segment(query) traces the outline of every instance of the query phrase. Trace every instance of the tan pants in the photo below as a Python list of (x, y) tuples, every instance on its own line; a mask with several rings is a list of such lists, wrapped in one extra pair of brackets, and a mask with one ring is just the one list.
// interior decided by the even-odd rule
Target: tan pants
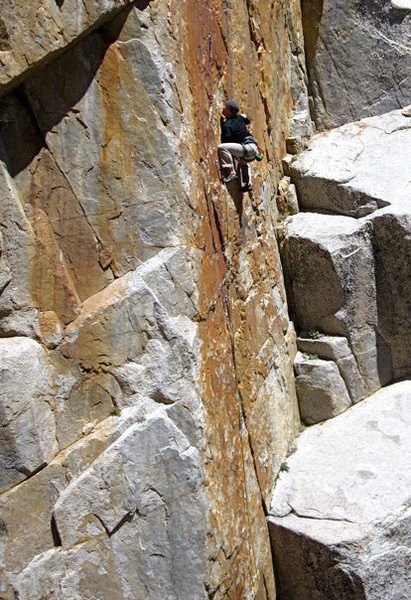
[[(218, 146), (218, 156), (222, 178), (225, 179), (235, 174), (235, 167), (233, 158), (241, 159), (244, 155), (245, 151), (250, 152), (256, 152), (257, 148), (256, 144), (247, 144), (244, 146), (238, 143), (223, 143)], [(240, 161), (243, 184), (250, 183), (250, 178), (249, 174), (248, 163)]]

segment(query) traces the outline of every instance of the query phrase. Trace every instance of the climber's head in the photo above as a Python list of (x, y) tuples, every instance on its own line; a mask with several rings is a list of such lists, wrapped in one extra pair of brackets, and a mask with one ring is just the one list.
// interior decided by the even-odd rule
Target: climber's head
[(237, 101), (233, 100), (228, 100), (230, 101), (227, 101), (223, 110), (223, 114), (226, 118), (230, 118), (237, 115), (240, 111), (240, 107)]

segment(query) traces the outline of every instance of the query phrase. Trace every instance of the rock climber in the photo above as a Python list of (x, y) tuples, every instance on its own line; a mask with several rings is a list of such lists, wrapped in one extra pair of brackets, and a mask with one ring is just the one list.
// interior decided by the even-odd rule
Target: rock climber
[(243, 185), (241, 189), (244, 193), (252, 190), (249, 170), (247, 162), (255, 159), (258, 152), (258, 147), (255, 139), (251, 134), (249, 130), (250, 120), (244, 115), (240, 114), (240, 105), (234, 100), (229, 100), (225, 105), (220, 119), (221, 129), (221, 143), (218, 147), (218, 155), (222, 179), (224, 183), (228, 183), (234, 180), (237, 176), (234, 162), (234, 158), (239, 160)]

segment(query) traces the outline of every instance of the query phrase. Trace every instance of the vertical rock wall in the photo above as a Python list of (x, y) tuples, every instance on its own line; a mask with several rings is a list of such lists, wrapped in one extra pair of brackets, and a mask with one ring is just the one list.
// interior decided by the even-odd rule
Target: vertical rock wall
[[(194, 598), (271, 599), (276, 596), (265, 515), (277, 472), (299, 426), (291, 364), (295, 353), (294, 331), (289, 322), (275, 234), (275, 197), (288, 129), (299, 134), (309, 131), (298, 1), (198, 1), (78, 2), (55, 0), (52, 7), (1, 0), (2, 72), (0, 106), (0, 290), (1, 418), (0, 463), (0, 597), (5, 598), (137, 598), (190, 600)], [(253, 119), (253, 129), (268, 159), (255, 169), (254, 195), (243, 197), (237, 189), (230, 193), (219, 183), (214, 154), (219, 138), (219, 115), (224, 98), (235, 96)]]
[(411, 49), (411, 4), (406, 0), (372, 0), (365, 2), (358, 0), (346, 0), (339, 2), (328, 0), (302, 0), (302, 8), (310, 94), (312, 101), (312, 115), (318, 129), (328, 129), (366, 117), (377, 115), (409, 104), (411, 100), (411, 80), (409, 68)]

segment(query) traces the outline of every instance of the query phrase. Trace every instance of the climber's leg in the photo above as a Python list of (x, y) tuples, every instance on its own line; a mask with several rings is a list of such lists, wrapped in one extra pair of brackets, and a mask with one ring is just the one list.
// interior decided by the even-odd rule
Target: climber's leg
[(239, 163), (241, 174), (242, 185), (241, 190), (243, 192), (251, 192), (252, 190), (251, 173), (248, 163), (240, 160)]
[(234, 164), (233, 157), (237, 158), (241, 158), (243, 156), (244, 150), (243, 146), (241, 144), (233, 143), (226, 143), (218, 145), (218, 155), (221, 173), (224, 183), (227, 183), (235, 179), (237, 176)]

